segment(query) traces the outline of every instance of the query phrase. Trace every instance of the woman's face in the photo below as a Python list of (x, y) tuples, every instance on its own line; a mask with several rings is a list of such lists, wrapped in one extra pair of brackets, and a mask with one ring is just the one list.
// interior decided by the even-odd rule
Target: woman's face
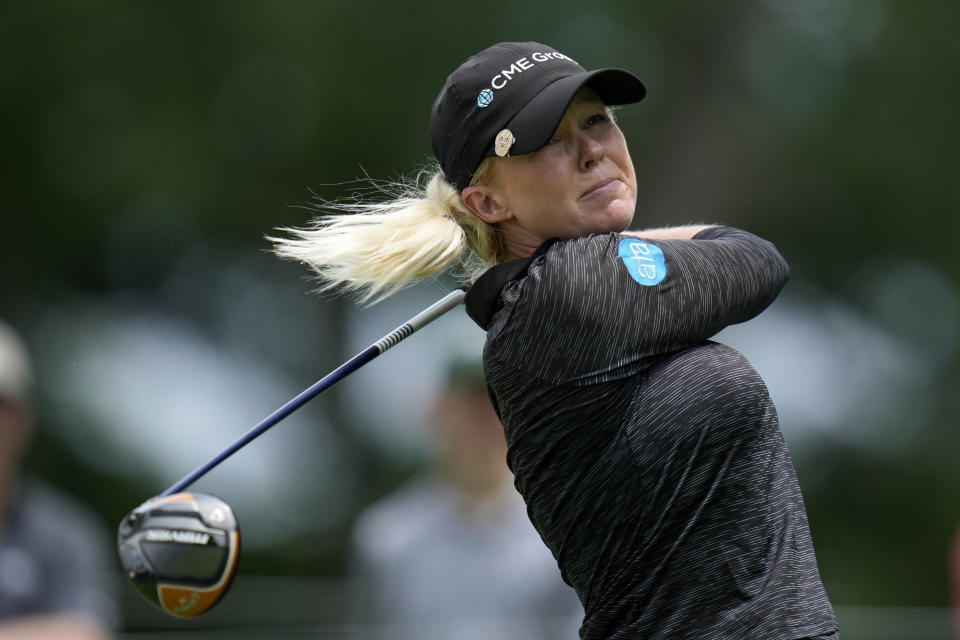
[[(633, 217), (636, 201), (636, 177), (624, 136), (594, 91), (585, 87), (577, 93), (550, 141), (535, 152), (511, 158), (495, 158), (484, 192), (490, 199), (485, 203), (494, 216), (486, 221), (497, 224), (505, 239), (508, 257), (528, 256), (544, 240), (555, 237), (568, 238), (627, 229)], [(468, 199), (469, 187), (463, 194)]]

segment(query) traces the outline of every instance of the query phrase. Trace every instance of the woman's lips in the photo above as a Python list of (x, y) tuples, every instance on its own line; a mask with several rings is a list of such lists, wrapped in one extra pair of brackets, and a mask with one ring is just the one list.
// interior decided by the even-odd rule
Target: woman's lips
[(600, 194), (612, 188), (618, 181), (618, 179), (614, 177), (609, 177), (598, 181), (589, 187), (580, 197), (585, 198)]

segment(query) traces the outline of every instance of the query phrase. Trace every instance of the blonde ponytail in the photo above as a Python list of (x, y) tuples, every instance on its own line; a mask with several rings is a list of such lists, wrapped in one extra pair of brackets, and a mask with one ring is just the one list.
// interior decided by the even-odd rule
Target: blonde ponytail
[(322, 214), (304, 229), (286, 228), (279, 230), (293, 237), (287, 238), (270, 237), (278, 256), (303, 263), (318, 274), (322, 290), (338, 289), (359, 294), (363, 302), (378, 301), (391, 295), (415, 280), (436, 275), (455, 265), (462, 267), (467, 280), (496, 263), (500, 252), (495, 230), (468, 211), (462, 204), (459, 191), (447, 181), (439, 168), (419, 173), (417, 179), (376, 187), (391, 198), (383, 202), (335, 201), (313, 205)]

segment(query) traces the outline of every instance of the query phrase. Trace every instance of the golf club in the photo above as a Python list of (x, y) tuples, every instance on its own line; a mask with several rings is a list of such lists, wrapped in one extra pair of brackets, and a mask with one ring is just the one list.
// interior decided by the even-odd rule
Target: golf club
[(146, 501), (123, 518), (118, 529), (118, 554), (128, 579), (147, 600), (169, 614), (180, 617), (196, 616), (210, 609), (226, 592), (236, 572), (240, 543), (239, 526), (232, 509), (221, 498), (184, 490), (222, 462), (323, 391), (448, 311), (462, 303), (466, 294), (466, 287), (451, 292), (347, 361), (279, 408), (214, 457), (172, 485), (158, 496)]
[(121, 522), (118, 533), (118, 553), (128, 578), (141, 595), (164, 611), (178, 617), (191, 617), (201, 614), (216, 604), (231, 584), (236, 569), (240, 541), (238, 524), (232, 510), (223, 500), (206, 494), (180, 493), (152, 498), (126, 516)]

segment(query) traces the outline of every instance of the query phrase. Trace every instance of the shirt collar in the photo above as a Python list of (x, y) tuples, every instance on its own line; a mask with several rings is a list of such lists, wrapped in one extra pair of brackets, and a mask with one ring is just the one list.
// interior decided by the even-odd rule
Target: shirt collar
[(551, 245), (557, 242), (560, 238), (551, 238), (542, 243), (530, 257), (517, 259), (502, 263), (490, 268), (473, 283), (465, 298), (466, 313), (485, 331), (497, 310), (501, 291), (508, 284), (525, 276), (529, 267), (535, 259), (545, 254)]

